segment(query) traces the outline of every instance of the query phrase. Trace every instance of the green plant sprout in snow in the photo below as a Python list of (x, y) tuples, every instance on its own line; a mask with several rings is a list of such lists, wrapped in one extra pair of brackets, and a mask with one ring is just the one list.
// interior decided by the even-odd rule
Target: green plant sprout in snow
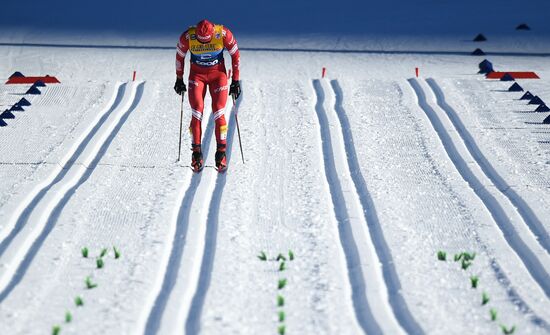
[(82, 256), (85, 258), (89, 257), (88, 256), (88, 252), (89, 252), (87, 247), (83, 247), (81, 250)]
[(479, 280), (479, 277), (474, 275), (470, 277), (471, 283), (471, 287), (475, 289), (476, 288), (477, 288)]
[(60, 334), (61, 328), (59, 325), (55, 325), (54, 327), (53, 325), (52, 331), (52, 335), (56, 335)]
[(70, 323), (72, 320), (72, 315), (68, 310), (65, 314), (65, 321), (66, 323)]
[(497, 313), (496, 309), (492, 308), (490, 310), (491, 321), (496, 321), (497, 317)]
[(104, 264), (104, 262), (102, 258), (98, 258), (96, 261), (96, 265), (98, 269), (99, 269), (103, 268)]
[(473, 261), (475, 259), (476, 255), (475, 251), (474, 253), (470, 253), (464, 252), (463, 255), (464, 260), (467, 261)]
[(281, 262), (279, 267), (279, 271), (283, 271), (286, 270), (286, 264), (283, 260), (283, 262)]
[(290, 262), (291, 261), (293, 261), (295, 257), (293, 252), (291, 251), (293, 250), (289, 250), (288, 254)]
[(103, 248), (100, 253), (100, 257), (104, 257), (107, 253), (108, 252), (107, 248)]
[(280, 255), (279, 253), (276, 259), (276, 261), (282, 261), (280, 260), (285, 261), (286, 261), (286, 260), (285, 256), (280, 253)]
[(482, 295), (482, 305), (486, 305), (490, 300), (490, 299), (487, 293), (485, 292), (483, 292)]
[(467, 270), (472, 264), (472, 262), (470, 261), (468, 261), (464, 258), (461, 263), (461, 266), (463, 270)]
[(84, 305), (83, 299), (79, 296), (78, 295), (75, 299), (75, 305), (79, 307)]
[(286, 330), (286, 329), (285, 325), (282, 325), (278, 327), (278, 334), (280, 335), (284, 335)]
[(263, 251), (261, 251), (260, 255), (256, 256), (262, 261), (266, 261), (267, 260), (267, 256), (265, 252)]
[(287, 284), (287, 280), (285, 279), (280, 279), (278, 282), (278, 288), (279, 290), (283, 289), (286, 285)]
[(455, 254), (454, 257), (454, 261), (456, 262), (460, 261), (463, 256), (463, 253), (458, 253), (460, 254)]
[(98, 284), (93, 283), (89, 275), (85, 280), (86, 286), (88, 289), (92, 289), (98, 286), (96, 285)]
[(115, 247), (113, 245), (114, 256), (115, 254), (115, 259), (119, 259), (121, 255), (120, 251)]
[(279, 295), (277, 297), (277, 306), (279, 307), (283, 307), (285, 303), (285, 300), (283, 296)]
[(284, 311), (280, 311), (279, 310), (278, 315), (279, 322), (284, 322), (285, 320), (285, 313)]
[(507, 335), (512, 334), (515, 332), (516, 326), (513, 326), (510, 328), (505, 327), (507, 326), (501, 325), (502, 332)]
[(446, 253), (446, 252), (440, 250), (439, 252), (438, 250), (437, 256), (438, 260), (442, 261), (446, 261), (447, 254)]

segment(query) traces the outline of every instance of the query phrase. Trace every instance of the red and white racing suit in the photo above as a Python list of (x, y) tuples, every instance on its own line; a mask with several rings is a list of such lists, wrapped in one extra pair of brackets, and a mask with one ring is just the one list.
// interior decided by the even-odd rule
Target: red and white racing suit
[(239, 61), (240, 55), (236, 41), (230, 30), (220, 25), (215, 25), (212, 40), (208, 43), (200, 43), (195, 37), (195, 27), (191, 27), (181, 35), (177, 46), (176, 63), (176, 74), (178, 78), (183, 78), (184, 70), (184, 60), (187, 52), (190, 51), (191, 57), (191, 63), (188, 84), (188, 92), (189, 102), (192, 109), (192, 117), (190, 127), (194, 151), (200, 149), (202, 132), (201, 128), (204, 106), (204, 98), (208, 87), (212, 100), (212, 110), (215, 122), (215, 132), (218, 150), (225, 152), (227, 128), (224, 111), (228, 95), (228, 81), (223, 56), (223, 49), (228, 50), (232, 61), (232, 79), (235, 81), (239, 80)]

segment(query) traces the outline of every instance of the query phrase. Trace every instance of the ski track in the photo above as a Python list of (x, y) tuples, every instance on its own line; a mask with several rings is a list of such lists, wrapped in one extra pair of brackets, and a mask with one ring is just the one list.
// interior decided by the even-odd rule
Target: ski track
[[(188, 306), (183, 306), (180, 311), (187, 312), (185, 324), (186, 333), (193, 334), (198, 332), (200, 328), (200, 317), (209, 285), (211, 272), (214, 260), (219, 209), (227, 175), (217, 173), (214, 189), (210, 195), (205, 196), (209, 201), (205, 235), (204, 240), (204, 250), (201, 256), (200, 269), (195, 269), (199, 263), (197, 259), (191, 267), (187, 288), (196, 287)], [(178, 275), (180, 270), (189, 227), (192, 205), (196, 200), (196, 194), (201, 184), (203, 173), (210, 173), (204, 170), (200, 173), (193, 175), (183, 198), (178, 213), (175, 233), (170, 256), (160, 291), (156, 298), (146, 323), (144, 334), (157, 334), (161, 328), (162, 319), (170, 299), (175, 299), (172, 295), (178, 279)], [(205, 163), (212, 140), (214, 122), (211, 115), (204, 137), (203, 147), (207, 150), (203, 151)], [(228, 132), (226, 152), (228, 164), (230, 160), (234, 129), (231, 125)], [(200, 231), (196, 236), (188, 236), (197, 240), (202, 238)], [(234, 116), (232, 112), (228, 125), (234, 124)], [(242, 98), (237, 103), (237, 109), (241, 102)], [(211, 179), (209, 174), (204, 179)], [(205, 169), (212, 167), (205, 165)], [(181, 299), (185, 301), (190, 299)]]
[[(17, 116), (12, 132), (6, 132), (2, 138), (5, 149), (13, 146), (4, 142), (20, 143), (33, 148), (32, 150), (11, 151), (9, 155), (4, 155), (1, 165), (6, 166), (32, 167), (33, 171), (20, 175), (5, 175), (4, 181), (9, 181), (9, 187), (3, 188), (0, 198), (0, 206), (6, 218), (0, 225), (0, 241), (11, 232), (12, 226), (8, 230), (6, 224), (15, 224), (9, 221), (17, 210), (22, 210), (21, 205), (33, 194), (53, 180), (62, 167), (60, 160), (67, 157), (67, 153), (80, 140), (87, 129), (94, 125), (105, 110), (104, 105), (109, 107), (108, 102), (116, 98), (117, 85), (105, 92), (107, 85), (103, 84), (98, 91), (86, 87), (78, 89), (74, 87), (54, 86), (44, 87), (41, 95), (26, 98), (32, 103), (32, 108), (28, 109)], [(30, 130), (40, 128), (44, 127), (41, 137), (49, 137), (44, 142), (39, 137), (34, 138), (24, 135)], [(45, 103), (49, 94), (57, 95), (59, 105), (53, 106)], [(61, 98), (65, 93), (79, 101), (79, 107), (70, 109), (70, 99), (66, 98)], [(40, 148), (47, 148), (46, 152), (35, 155)], [(18, 185), (31, 185), (28, 190), (21, 189)], [(66, 149), (61, 148), (63, 142), (69, 144)], [(89, 111), (98, 109), (98, 113), (85, 113)], [(0, 91), (4, 91), (6, 85), (0, 86)], [(9, 100), (17, 96), (9, 94)], [(32, 179), (39, 181), (33, 186)], [(25, 129), (16, 130), (25, 124)], [(36, 111), (40, 115), (37, 117), (33, 116)], [(94, 106), (101, 101), (99, 108)], [(47, 120), (42, 119), (47, 115)], [(16, 99), (12, 104), (20, 100)], [(65, 109), (63, 113), (58, 112)], [(0, 95), (8, 94), (3, 92)]]
[[(461, 229), (474, 229), (471, 234), (466, 234), (467, 236), (457, 236), (457, 239), (450, 244), (454, 244), (454, 249), (458, 251), (457, 247), (462, 249), (468, 245), (472, 246), (474, 245), (478, 248), (481, 248), (480, 256), (483, 255), (487, 257), (487, 261), (488, 269), (490, 273), (495, 279), (490, 279), (494, 282), (501, 287), (502, 295), (497, 298), (500, 301), (510, 301), (512, 306), (507, 307), (509, 312), (516, 311), (521, 312), (526, 318), (524, 319), (534, 325), (544, 329), (545, 331), (549, 331), (548, 323), (541, 318), (540, 315), (536, 315), (533, 311), (527, 304), (520, 296), (517, 291), (510, 283), (510, 281), (500, 266), (494, 258), (494, 251), (491, 255), (491, 249), (484, 243), (477, 230), (473, 219), (471, 219), (471, 215), (473, 212), (470, 214), (466, 213), (466, 217), (470, 217), (466, 222), (467, 226), (466, 226)], [(432, 168), (435, 173), (434, 175), (439, 177), (439, 178), (443, 177), (442, 172), (435, 166), (439, 164), (434, 161), (432, 155), (437, 147), (438, 146), (435, 142), (436, 146), (433, 148), (425, 143), (421, 139), (417, 146), (421, 147), (423, 152), (422, 156), (426, 158), (429, 162)], [(407, 133), (412, 132), (410, 133), (420, 134), (424, 132), (415, 121), (406, 117), (406, 113), (404, 114), (398, 113), (403, 118), (398, 123), (403, 123), (403, 127), (406, 129)], [(447, 183), (449, 177), (445, 177), (444, 179), (443, 185), (448, 192), (453, 195), (453, 198), (458, 200), (454, 203), (463, 209), (470, 208), (460, 199), (464, 198), (460, 195), (456, 194), (453, 187)], [(422, 313), (430, 310), (432, 308), (425, 308), (424, 311), (418, 310), (419, 306), (423, 306), (427, 307), (428, 299), (424, 300), (426, 301), (420, 300), (419, 304), (418, 300), (414, 303), (411, 302), (410, 308), (415, 312), (412, 314), (420, 320)], [(353, 104), (351, 104), (351, 112), (346, 115), (349, 117), (353, 116), (357, 118), (358, 113), (364, 114), (361, 109), (365, 103), (364, 101), (360, 101)], [(376, 180), (380, 180), (385, 179), (376, 174), (380, 171), (377, 171), (375, 162), (372, 162), (373, 166), (376, 170), (369, 172), (362, 171), (366, 181), (370, 178)], [(458, 332), (473, 332), (478, 333), (471, 328), (483, 329), (472, 325), (464, 328), (463, 331), (458, 331), (453, 325), (447, 329), (447, 332), (455, 333)], [(483, 205), (480, 201), (478, 206), (475, 210), (476, 212), (480, 210), (486, 212), (482, 215), (486, 218), (480, 221), (481, 222), (489, 220), (490, 223), (491, 219), (488, 211), (484, 211)], [(452, 308), (447, 312), (452, 313), (456, 313), (457, 316), (463, 313), (468, 313), (468, 320), (471, 316), (470, 313), (471, 311), (467, 309), (460, 311), (460, 308), (454, 309)], [(405, 106), (412, 106), (417, 105), (413, 98), (414, 94), (414, 90), (410, 90), (410, 99), (405, 105), (401, 102), (399, 105)], [(354, 101), (353, 97), (356, 97), (359, 92), (363, 92), (365, 88), (358, 85), (357, 89), (352, 91), (350, 100)], [(407, 285), (404, 292), (409, 294), (416, 291)], [(356, 125), (353, 127), (359, 127), (360, 133), (364, 134), (369, 129), (362, 128), (357, 125), (357, 123), (353, 123)], [(452, 279), (452, 277), (441, 276), (441, 281), (450, 280), (456, 280), (456, 278)], [(378, 120), (378, 122), (383, 123), (390, 122), (391, 118), (387, 120), (380, 120), (375, 115), (374, 119)], [(464, 241), (458, 244), (453, 242), (459, 241), (465, 237), (469, 237), (470, 241)], [(473, 318), (466, 322), (474, 322), (478, 323), (479, 319)], [(425, 117), (426, 125), (429, 127), (426, 129), (430, 129), (430, 125), (429, 120)], [(440, 157), (444, 159), (445, 152), (444, 150), (437, 150), (437, 154), (438, 152), (444, 153)], [(445, 294), (440, 297), (443, 299), (455, 299), (452, 297), (445, 297)], [(363, 141), (367, 139), (363, 138), (355, 142), (359, 144)], [(430, 329), (438, 329), (438, 333), (442, 331), (445, 328), (432, 328)], [(454, 223), (451, 224), (449, 220), (446, 221), (450, 223), (449, 228), (455, 227)], [(473, 308), (475, 304), (470, 304), (469, 301), (464, 301)], [(373, 106), (368, 106), (376, 111), (377, 105)], [(452, 177), (453, 180), (457, 180), (458, 182), (463, 183), (459, 177), (458, 181), (456, 178)], [(386, 142), (381, 143), (382, 147), (388, 146)], [(449, 287), (438, 287), (441, 289), (445, 290), (449, 289)], [(438, 238), (439, 242), (443, 243), (446, 240)], [(384, 209), (383, 205), (380, 209), (383, 215), (385, 207)], [(388, 110), (393, 110), (400, 107), (391, 106), (393, 107)], [(407, 281), (409, 278), (403, 276), (403, 281)], [(486, 327), (481, 333), (488, 333)], [(387, 93), (389, 90), (380, 88), (381, 90)], [(386, 163), (392, 166), (393, 162), (390, 161)], [(396, 247), (391, 249), (393, 252), (399, 248)], [(403, 161), (407, 161), (407, 156), (403, 157)], [(393, 197), (399, 197), (399, 194), (394, 194)], [(361, 149), (361, 145), (357, 146), (357, 150)], [(407, 126), (412, 124), (417, 126), (408, 127)], [(399, 147), (403, 143), (399, 142), (397, 146)], [(376, 186), (371, 192), (373, 192), (377, 190)], [(469, 244), (475, 240), (475, 245)], [(358, 122), (358, 120), (352, 118), (353, 121)], [(506, 245), (506, 242), (502, 239), (503, 244)], [(462, 290), (455, 286), (453, 289), (457, 289)], [(421, 171), (420, 165), (417, 171)], [(387, 235), (387, 237), (389, 240), (391, 235)], [(512, 254), (514, 252), (509, 248), (508, 248)], [(395, 87), (400, 91), (399, 86)], [(390, 150), (392, 148), (388, 147), (388, 152)], [(451, 164), (450, 168), (452, 169), (452, 163), (449, 161)], [(460, 222), (456, 222), (456, 224), (460, 225)], [(516, 271), (513, 267), (511, 271)], [(537, 286), (535, 282), (531, 282), (536, 286)], [(344, 106), (347, 100), (344, 100)], [(437, 141), (437, 135), (434, 139)], [(470, 197), (473, 195), (475, 200), (475, 196), (473, 193)], [(461, 232), (455, 232), (461, 235)], [(540, 313), (545, 314), (542, 310)], [(400, 127), (397, 123), (396, 127)], [(435, 131), (432, 135), (436, 135)], [(387, 153), (390, 155), (393, 155), (389, 152)], [(414, 156), (414, 152), (410, 154)], [(370, 121), (364, 120), (368, 123)], [(369, 141), (373, 139), (368, 138)], [(464, 186), (460, 187), (466, 189)], [(440, 247), (436, 245), (435, 248)], [(541, 292), (541, 296), (543, 296), (542, 291)], [(421, 199), (422, 195), (418, 198)], [(384, 132), (380, 133), (384, 135)], [(442, 273), (438, 274), (442, 276)], [(353, 141), (353, 138), (350, 139)], [(418, 110), (422, 113), (422, 111)], [(437, 261), (433, 263), (437, 263)], [(454, 331), (451, 329), (455, 329)], [(433, 330), (429, 330), (430, 332)], [(343, 92), (347, 93), (346, 91)], [(386, 211), (387, 214), (387, 208)]]
[[(504, 272), (494, 257), (490, 263), (491, 268), (494, 273), (498, 283), (505, 288), (509, 301), (513, 303), (522, 314), (528, 315), (531, 322), (535, 325), (542, 328), (548, 332), (550, 332), (550, 324), (534, 312), (513, 287), (509, 279)], [(481, 246), (484, 252), (488, 253), (486, 244), (482, 243), (479, 237), (475, 239)]]
[(403, 329), (410, 334), (419, 334), (424, 332), (411, 313), (401, 293), (401, 286), (393, 260), (391, 253), (381, 228), (374, 204), (364, 178), (361, 172), (357, 155), (353, 141), (353, 136), (350, 123), (343, 106), (343, 92), (337, 80), (331, 80), (331, 86), (334, 92), (336, 99), (334, 108), (338, 117), (340, 123), (339, 128), (342, 132), (350, 174), (362, 208), (364, 216), (371, 238), (370, 242), (374, 246), (378, 259), (382, 264), (382, 270), (386, 288), (388, 291), (389, 302), (397, 320)]
[(338, 172), (336, 168), (329, 124), (324, 107), (325, 96), (320, 80), (313, 80), (313, 85), (317, 98), (315, 109), (318, 119), (322, 144), (323, 160), (326, 177), (330, 192), (333, 205), (334, 214), (338, 223), (338, 228), (340, 239), (340, 243), (345, 255), (347, 266), (349, 279), (352, 291), (352, 300), (357, 320), (364, 332), (370, 334), (382, 334), (381, 328), (377, 321), (374, 317), (366, 297), (366, 283), (360, 266), (361, 262), (357, 245), (350, 224), (350, 218), (347, 212), (346, 207), (345, 199), (340, 181), (338, 177)]
[(75, 162), (77, 157), (83, 152), (85, 148), (110, 115), (118, 106), (122, 100), (126, 88), (126, 84), (119, 84), (111, 99), (104, 110), (98, 114), (98, 118), (89, 129), (84, 136), (64, 159), (59, 165), (59, 168), (54, 171), (47, 180), (36, 187), (21, 205), (17, 209), (11, 221), (16, 223), (9, 225), (4, 229), (0, 244), (0, 257), (2, 256), (6, 248), (25, 225), (26, 220), (32, 211), (52, 186), (59, 182), (67, 173), (67, 165)]
[[(216, 249), (216, 241), (218, 229), (219, 213), (221, 200), (226, 182), (226, 173), (218, 174), (216, 180), (216, 184), (209, 207), (207, 221), (207, 228), (205, 240), (205, 247), (201, 267), (200, 275), (197, 288), (193, 297), (191, 305), (185, 326), (185, 334), (197, 334), (200, 330), (200, 324), (202, 312), (206, 295), (210, 285), (213, 266)], [(243, 95), (237, 103), (233, 110), (230, 117), (226, 144), (226, 156), (228, 167), (231, 159), (232, 147), (236, 125), (235, 124), (235, 113), (238, 109), (242, 101)]]
[[(499, 228), (502, 232), (505, 239), (521, 260), (528, 271), (544, 292), (547, 297), (550, 297), (550, 277), (537, 257), (533, 252), (518, 235), (514, 226), (500, 202), (489, 192), (469, 166), (466, 158), (461, 155), (452, 139), (450, 134), (433, 108), (428, 104), (426, 96), (422, 88), (416, 79), (409, 79), (408, 81), (417, 97), (419, 106), (425, 113), (441, 141), (448, 156), (464, 180), (470, 185), (472, 189), (488, 210)], [(474, 158), (474, 163), (479, 166), (479, 162)]]
[[(117, 94), (113, 104), (101, 117), (77, 148), (64, 167), (50, 184), (41, 190), (34, 196), (18, 218), (16, 226), (20, 228), (14, 233), (10, 234), (1, 250), (1, 256), (5, 253), (13, 240), (17, 237), (32, 215), (38, 209), (37, 215), (41, 220), (45, 219), (44, 224), (35, 228), (30, 234), (39, 234), (32, 242), (32, 237), (26, 238), (22, 246), (17, 249), (14, 257), (2, 279), (2, 290), (0, 294), (0, 303), (6, 298), (22, 279), (45, 240), (54, 227), (61, 212), (71, 197), (82, 184), (88, 179), (131, 112), (137, 107), (143, 93), (144, 82), (133, 85), (127, 104), (119, 109), (120, 104), (126, 95), (126, 85), (119, 86)], [(105, 133), (99, 135), (98, 144), (92, 141), (100, 129), (107, 129)], [(48, 201), (44, 209), (40, 208), (44, 198)], [(90, 147), (90, 142), (93, 146), (86, 156), (86, 149)], [(115, 115), (110, 122), (106, 122), (111, 114)], [(81, 155), (84, 162), (76, 164)], [(27, 244), (31, 245), (25, 250)], [(51, 189), (53, 194), (48, 194)], [(57, 190), (52, 188), (56, 186)], [(50, 196), (49, 200), (46, 196)], [(14, 265), (19, 260), (18, 264)]]
[(491, 253), (487, 245), (479, 236), (479, 234), (474, 234), (474, 238), (476, 242), (487, 256), (490, 258), (490, 267), (499, 285), (504, 288), (509, 301), (516, 306), (517, 310), (529, 318), (530, 322), (550, 333), (550, 324), (534, 312), (527, 302), (523, 299), (514, 287), (505, 272)]
[[(277, 86), (270, 80), (260, 80), (252, 84), (248, 84), (238, 117), (243, 117), (241, 127), (245, 148), (246, 165), (242, 164), (235, 132), (233, 139), (233, 155), (221, 204), (214, 262), (210, 283), (200, 318), (200, 334), (276, 334), (278, 322), (274, 317), (279, 309), (274, 301), (277, 293), (285, 295), (286, 331), (303, 334), (363, 334), (355, 318), (344, 256), (338, 242), (337, 231), (327, 187), (318, 180), (323, 168), (319, 161), (321, 152), (316, 117), (314, 112), (315, 94), (309, 80), (289, 81), (290, 85)], [(272, 262), (259, 262), (255, 255), (260, 250), (265, 250), (269, 256), (292, 249), (297, 257), (284, 272), (276, 271)], [(283, 275), (290, 283), (279, 293), (275, 283)], [(278, 122), (267, 122), (274, 115)], [(288, 127), (292, 124), (300, 124), (300, 128)], [(289, 97), (290, 101), (285, 101), (282, 96)]]
[(529, 206), (497, 172), (480, 150), (472, 136), (468, 131), (458, 116), (457, 112), (446, 102), (445, 96), (436, 81), (432, 78), (427, 78), (426, 81), (436, 95), (437, 103), (446, 114), (461, 137), (467, 148), (470, 153), (485, 174), (503, 195), (507, 197), (512, 204), (517, 208), (518, 212), (531, 231), (536, 237), (540, 245), (545, 249), (547, 253), (550, 253), (550, 236), (543, 226), (541, 222), (533, 211)]
[[(193, 173), (186, 189), (181, 198), (180, 205), (178, 209), (174, 224), (175, 227), (169, 259), (166, 265), (162, 282), (160, 289), (155, 290), (158, 292), (151, 308), (145, 325), (144, 334), (149, 335), (158, 333), (165, 310), (172, 292), (178, 280), (178, 276), (188, 235), (191, 211), (197, 190), (200, 186), (204, 170), (200, 173)], [(208, 121), (207, 127), (203, 139), (203, 159), (206, 163), (210, 149), (210, 144), (214, 129), (214, 122), (211, 115)], [(192, 237), (198, 238), (197, 235)]]

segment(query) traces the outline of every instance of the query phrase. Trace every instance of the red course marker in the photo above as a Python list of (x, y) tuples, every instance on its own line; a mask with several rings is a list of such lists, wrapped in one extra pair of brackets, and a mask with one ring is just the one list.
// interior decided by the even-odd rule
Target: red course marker
[(534, 72), (491, 72), (486, 75), (487, 80), (488, 79), (499, 79), (503, 77), (506, 73), (510, 74), (514, 79), (540, 79), (538, 75)]
[(324, 66), (322, 69), (322, 78), (324, 78), (326, 73), (326, 69)]
[(13, 77), (9, 79), (6, 83), (7, 84), (33, 84), (37, 81), (41, 81), (46, 84), (51, 84), (60, 83), (60, 82), (56, 77), (50, 76), (44, 76), (38, 77)]
[(417, 67), (416, 66), (415, 71), (416, 76), (418, 79), (419, 73), (419, 68)]
[(133, 81), (135, 81), (136, 77), (136, 72), (134, 69), (133, 74)]

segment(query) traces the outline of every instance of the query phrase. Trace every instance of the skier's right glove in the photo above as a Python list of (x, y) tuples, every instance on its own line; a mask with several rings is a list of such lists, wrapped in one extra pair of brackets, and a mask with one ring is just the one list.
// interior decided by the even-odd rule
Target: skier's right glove
[(233, 80), (230, 86), (229, 94), (234, 96), (234, 97), (236, 101), (239, 97), (241, 93), (240, 81), (236, 80)]
[(182, 95), (182, 93), (186, 92), (187, 91), (185, 83), (184, 83), (182, 78), (177, 78), (174, 87), (174, 89), (177, 94)]

